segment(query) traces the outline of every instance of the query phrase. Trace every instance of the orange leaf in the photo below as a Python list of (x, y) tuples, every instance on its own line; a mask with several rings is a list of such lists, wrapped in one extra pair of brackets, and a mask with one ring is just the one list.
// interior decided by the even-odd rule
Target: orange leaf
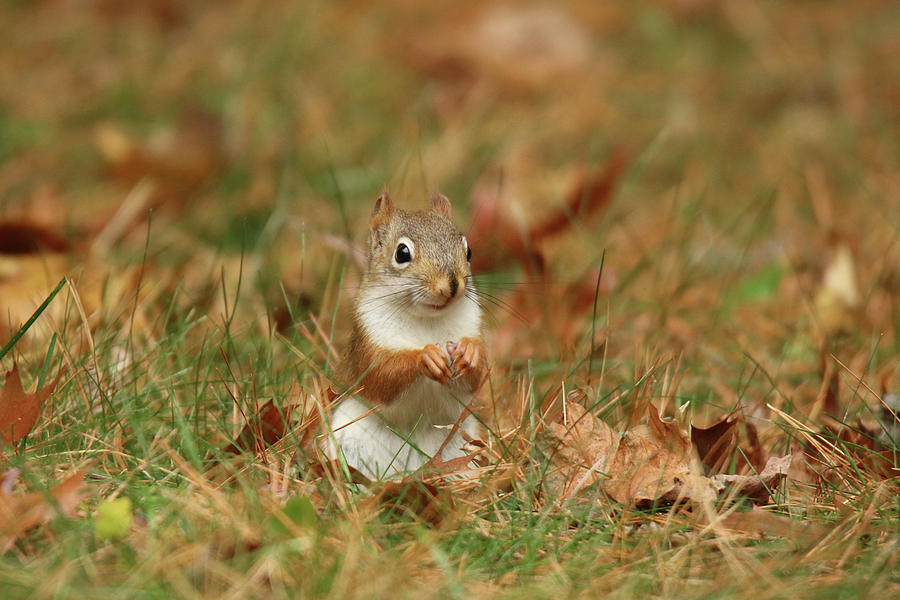
[(6, 382), (4, 387), (0, 392), (0, 435), (8, 444), (12, 444), (24, 438), (33, 428), (40, 414), (42, 404), (54, 389), (57, 384), (62, 373), (52, 382), (43, 388), (33, 393), (25, 393), (18, 372), (18, 367), (14, 366), (6, 375)]
[(290, 427), (291, 415), (293, 406), (285, 406), (283, 414), (271, 399), (259, 410), (258, 414), (251, 418), (240, 433), (234, 443), (225, 448), (224, 452), (235, 454), (239, 454), (245, 451), (261, 451), (264, 447), (277, 443), (286, 433)]
[[(3, 475), (3, 484), (0, 490), (0, 555), (4, 554), (27, 530), (52, 520), (59, 513), (71, 517), (77, 505), (84, 496), (83, 489), (85, 472), (78, 471), (63, 482), (52, 488), (46, 493), (36, 492), (14, 497), (7, 493), (18, 476), (18, 469), (12, 469)], [(52, 495), (53, 501), (49, 500)]]

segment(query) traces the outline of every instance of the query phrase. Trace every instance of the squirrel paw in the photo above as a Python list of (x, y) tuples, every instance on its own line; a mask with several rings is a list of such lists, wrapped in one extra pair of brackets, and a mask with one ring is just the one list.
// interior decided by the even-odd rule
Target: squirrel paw
[(452, 375), (447, 353), (444, 350), (433, 344), (428, 344), (422, 350), (420, 361), (420, 366), (425, 376), (442, 384), (447, 384)]
[(479, 343), (469, 338), (463, 338), (457, 345), (449, 341), (447, 345), (450, 352), (450, 356), (454, 379), (466, 376), (472, 371), (480, 367), (482, 357)]

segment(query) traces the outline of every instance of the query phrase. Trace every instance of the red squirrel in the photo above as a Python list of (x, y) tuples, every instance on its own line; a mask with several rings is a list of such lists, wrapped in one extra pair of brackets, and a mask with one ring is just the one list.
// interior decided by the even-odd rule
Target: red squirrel
[[(348, 464), (369, 477), (378, 478), (416, 470), (429, 461), (446, 442), (441, 457), (444, 461), (463, 456), (464, 439), (459, 430), (447, 441), (450, 431), (486, 378), (488, 367), (482, 336), (482, 313), (473, 285), (470, 265), (471, 251), (465, 238), (451, 221), (451, 202), (439, 193), (432, 198), (430, 209), (414, 211), (396, 209), (387, 191), (377, 198), (372, 212), (366, 269), (353, 310), (352, 329), (340, 372), (347, 386), (360, 391), (342, 402), (333, 412), (327, 453), (335, 459), (339, 447)], [(472, 438), (478, 436), (478, 424), (473, 415), (467, 415), (459, 428)]]

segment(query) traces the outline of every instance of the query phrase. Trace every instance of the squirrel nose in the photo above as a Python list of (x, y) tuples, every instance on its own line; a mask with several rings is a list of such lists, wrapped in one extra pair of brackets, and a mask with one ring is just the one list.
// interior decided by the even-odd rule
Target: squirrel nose
[(440, 279), (435, 287), (435, 293), (440, 296), (451, 299), (457, 296), (461, 290), (464, 290), (464, 281), (462, 280), (453, 273), (447, 273), (446, 276)]

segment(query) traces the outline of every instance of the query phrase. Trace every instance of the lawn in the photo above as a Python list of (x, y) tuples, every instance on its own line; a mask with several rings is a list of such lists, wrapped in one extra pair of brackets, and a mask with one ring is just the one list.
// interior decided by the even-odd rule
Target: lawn
[[(249, 2), (10, 0), (0, 6), (0, 371), (8, 374), (0, 396), (0, 598), (510, 597), (900, 598), (900, 421), (900, 65), (900, 7), (891, 2), (791, 2), (479, 3)], [(385, 185), (400, 207), (418, 208), (438, 189), (453, 201), (454, 220), (472, 243), (476, 283), (484, 293), (492, 373), (479, 398), (484, 434), (476, 467), (419, 473), (395, 482), (361, 481), (314, 451), (331, 398), (346, 391), (334, 377), (360, 275), (372, 203)], [(635, 482), (640, 452), (596, 466), (628, 445), (598, 446), (602, 436), (652, 445), (662, 465), (649, 492)], [(760, 491), (748, 491), (771, 459), (781, 466)]]

